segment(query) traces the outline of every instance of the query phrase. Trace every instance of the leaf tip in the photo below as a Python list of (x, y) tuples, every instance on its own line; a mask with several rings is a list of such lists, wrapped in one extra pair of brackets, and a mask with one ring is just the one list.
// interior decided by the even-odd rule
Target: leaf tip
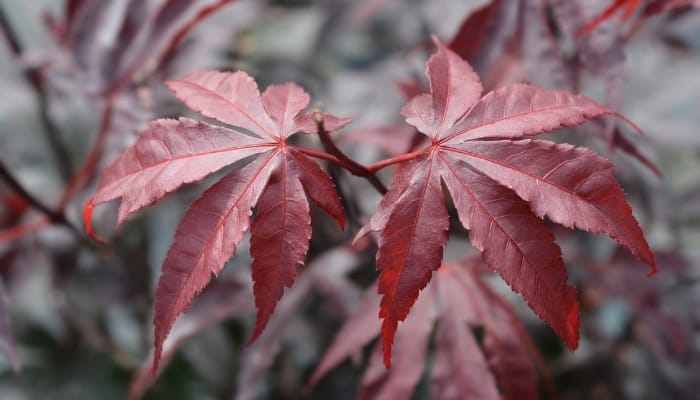
[(156, 338), (156, 340), (152, 357), (150, 371), (151, 376), (156, 377), (159, 373), (163, 351), (163, 344), (164, 340), (158, 341)]
[(652, 265), (650, 270), (647, 274), (647, 277), (654, 277), (657, 273), (658, 271), (655, 265)]
[(566, 336), (564, 339), (565, 344), (569, 350), (573, 351), (577, 349), (579, 345), (579, 332), (580, 326), (579, 307), (578, 302), (574, 302), (568, 313), (566, 323), (566, 330), (567, 328)]
[(105, 241), (96, 234), (93, 229), (92, 224), (92, 215), (94, 207), (94, 200), (90, 199), (85, 205), (83, 211), (83, 219), (86, 235), (87, 233), (88, 237), (97, 243), (101, 244), (105, 244)]
[(433, 34), (431, 37), (432, 42), (433, 42), (438, 49), (439, 50), (447, 49), (444, 43), (442, 41), (437, 35)]
[(382, 326), (381, 333), (382, 339), (383, 361), (384, 365), (388, 370), (391, 366), (391, 362), (392, 348), (398, 322), (389, 318), (390, 317), (385, 317), (384, 322)]
[(262, 334), (267, 324), (269, 317), (261, 315), (259, 311), (257, 316), (255, 326), (252, 333), (250, 339), (246, 342), (246, 346), (250, 346), (256, 342)]

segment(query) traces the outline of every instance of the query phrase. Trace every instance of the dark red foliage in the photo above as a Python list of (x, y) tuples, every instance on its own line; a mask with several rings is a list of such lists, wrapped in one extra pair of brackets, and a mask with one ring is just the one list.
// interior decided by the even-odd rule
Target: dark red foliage
[(437, 53), (430, 58), (426, 72), (432, 91), (414, 98), (402, 109), (407, 121), (433, 141), (428, 147), (398, 158), (403, 164), (365, 232), (371, 230), (380, 232), (376, 267), (381, 270), (378, 289), (383, 296), (380, 308), (385, 364), (390, 365), (391, 347), (398, 323), (406, 318), (410, 309), (442, 260), (442, 249), (447, 242), (448, 214), (442, 183), (449, 191), (462, 224), (470, 233), (470, 240), (488, 262), (516, 292), (521, 293), (535, 313), (549, 323), (571, 350), (577, 347), (579, 318), (575, 289), (567, 284), (566, 273), (559, 248), (541, 220), (545, 216), (562, 225), (609, 235), (654, 269), (654, 258), (612, 172), (612, 165), (589, 150), (526, 138), (562, 127), (578, 125), (588, 119), (616, 113), (584, 97), (522, 85), (508, 86), (481, 97), (482, 88), (479, 79), (470, 66), (436, 39)]
[[(134, 373), (126, 398), (142, 398), (178, 353), (188, 339), (226, 319), (244, 317), (213, 329), (218, 338), (206, 344), (239, 359), (223, 369), (207, 358), (202, 376), (235, 369), (208, 397), (233, 389), (237, 398), (300, 397), (304, 380), (324, 398), (331, 379), (343, 377), (333, 394), (346, 390), (356, 373), (339, 367), (350, 356), (356, 365), (367, 345), (372, 344), (358, 391), (359, 398), (522, 399), (556, 398), (555, 380), (565, 392), (569, 373), (591, 376), (590, 397), (603, 397), (629, 381), (598, 385), (597, 358), (623, 363), (642, 353), (659, 363), (636, 363), (662, 375), (668, 362), (688, 363), (669, 374), (697, 375), (692, 301), (668, 299), (666, 289), (695, 291), (692, 262), (678, 262), (689, 232), (697, 223), (699, 189), (690, 176), (665, 184), (656, 163), (676, 156), (642, 147), (628, 131), (642, 132), (623, 112), (645, 127), (652, 138), (673, 144), (675, 122), (657, 117), (686, 115), (691, 101), (666, 94), (638, 107), (622, 100), (685, 84), (694, 91), (693, 79), (668, 79), (627, 62), (658, 53), (694, 67), (692, 25), (681, 26), (699, 0), (493, 0), (474, 2), (332, 2), (320, 7), (301, 2), (238, 2), (231, 0), (64, 0), (62, 12), (38, 12), (44, 19), (26, 30), (10, 5), (0, 6), (0, 54), (10, 56), (7, 99), (36, 106), (25, 115), (42, 132), (4, 136), (0, 174), (0, 348), (16, 372), (33, 342), (15, 338), (9, 315), (21, 315), (20, 331), (48, 333), (57, 348), (76, 343), (107, 356), (109, 367)], [(12, 296), (24, 297), (26, 275), (38, 274), (47, 296), (27, 295), (31, 302), (51, 302), (39, 317), (14, 305)], [(340, 132), (351, 120), (308, 108), (312, 97), (296, 83), (272, 84), (260, 93), (258, 82), (304, 82), (317, 99), (357, 118), (353, 132)], [(551, 363), (554, 379), (516, 311), (521, 305), (549, 326), (537, 335)], [(619, 168), (593, 150), (602, 143), (604, 156), (619, 151), (634, 158), (649, 171)], [(617, 171), (657, 247), (671, 251), (653, 253), (616, 177)], [(153, 302), (154, 349), (145, 360), (140, 355), (151, 331), (141, 325)], [(116, 226), (123, 230), (102, 241), (109, 212), (102, 204), (117, 201)], [(164, 197), (178, 189), (189, 195), (203, 189), (186, 210)], [(207, 17), (234, 3), (241, 10), (192, 32)], [(688, 397), (678, 378), (659, 384), (673, 398)], [(159, 208), (142, 216), (144, 224), (123, 224), (136, 213), (163, 200)], [(343, 325), (317, 366), (323, 343), (337, 323)], [(611, 312), (617, 321), (605, 325), (610, 299), (625, 305)], [(171, 210), (184, 213), (172, 240)], [(174, 117), (182, 104), (202, 118)], [(606, 242), (619, 247), (611, 258), (599, 244)], [(89, 240), (75, 222), (82, 206), (85, 229)], [(275, 39), (278, 20), (290, 38)], [(660, 83), (636, 91), (650, 75)], [(661, 48), (640, 55), (647, 41)], [(213, 283), (233, 257), (235, 266)], [(698, 155), (684, 148), (683, 163)], [(425, 79), (414, 69), (426, 61)], [(148, 268), (163, 261), (159, 276)], [(514, 291), (511, 305), (500, 292)], [(689, 180), (684, 193), (671, 190)], [(32, 358), (32, 369), (46, 361)], [(585, 351), (570, 354), (582, 342)], [(216, 178), (207, 189), (198, 185)], [(31, 30), (43, 30), (39, 41)], [(173, 381), (167, 372), (158, 380)]]
[[(234, 129), (215, 126), (188, 119), (154, 121), (140, 136), (133, 146), (106, 168), (98, 191), (88, 204), (87, 209), (110, 200), (121, 199), (118, 220), (119, 225), (132, 213), (157, 201), (183, 184), (198, 180), (221, 168), (254, 155), (259, 156), (247, 165), (228, 174), (204, 193), (189, 209), (178, 229), (175, 240), (166, 257), (156, 293), (154, 371), (157, 367), (163, 342), (176, 318), (235, 254), (237, 245), (250, 225), (251, 209), (257, 205), (257, 215), (252, 225), (251, 247), (254, 288), (258, 317), (251, 342), (260, 335), (285, 288), (292, 285), (298, 264), (303, 264), (311, 235), (310, 216), (306, 194), (344, 228), (343, 208), (332, 181), (315, 162), (309, 160), (300, 149), (287, 145), (286, 140), (291, 134), (308, 129), (307, 117), (298, 115), (310, 102), (309, 95), (293, 83), (270, 87), (261, 96), (253, 79), (243, 72), (229, 73), (203, 71), (191, 74), (178, 81), (170, 81), (168, 85), (178, 98), (190, 107), (206, 116), (253, 133), (255, 137)], [(91, 232), (90, 216), (87, 212), (86, 229)]]
[[(366, 169), (370, 172), (397, 162), (404, 162), (372, 220), (361, 232), (379, 231), (378, 269), (382, 271), (378, 285), (385, 365), (390, 366), (391, 350), (398, 323), (405, 319), (420, 293), (442, 261), (442, 250), (448, 239), (449, 217), (443, 185), (448, 189), (463, 227), (470, 231), (470, 240), (487, 262), (516, 292), (521, 293), (536, 314), (549, 323), (571, 350), (578, 346), (579, 315), (575, 288), (569, 286), (560, 251), (541, 219), (546, 216), (561, 225), (609, 235), (654, 269), (654, 258), (612, 173), (612, 165), (589, 150), (526, 138), (562, 127), (576, 126), (588, 119), (616, 113), (584, 97), (525, 85), (508, 86), (483, 96), (481, 82), (469, 65), (435, 38), (438, 51), (428, 62), (427, 73), (431, 93), (416, 96), (402, 109), (407, 122), (432, 140), (430, 145)], [(259, 314), (250, 342), (260, 335), (283, 292), (293, 282), (297, 266), (304, 262), (312, 232), (306, 194), (344, 227), (342, 204), (329, 177), (303, 153), (309, 151), (286, 144), (286, 139), (295, 132), (312, 130), (311, 114), (298, 115), (309, 104), (309, 96), (294, 84), (269, 87), (261, 96), (253, 79), (241, 71), (231, 74), (203, 70), (167, 84), (179, 99), (195, 111), (255, 135), (187, 119), (154, 121), (131, 148), (106, 168), (98, 191), (85, 208), (88, 233), (92, 206), (121, 198), (117, 223), (186, 183), (193, 182), (225, 166), (257, 155), (257, 159), (225, 176), (190, 207), (181, 224), (166, 258), (156, 294), (154, 369), (157, 365), (164, 339), (178, 316), (232, 256), (250, 225), (254, 293)], [(329, 116), (329, 125), (335, 130), (345, 122)], [(251, 226), (250, 214), (254, 206), (257, 214)]]
[[(481, 267), (479, 259), (464, 262), (443, 264), (425, 289), (403, 327), (396, 335), (395, 346), (396, 356), (390, 370), (383, 366), (382, 346), (375, 346), (363, 379), (360, 398), (368, 399), (381, 398), (409, 399), (423, 374), (429, 338), (435, 329), (435, 351), (432, 369), (430, 399), (539, 399), (538, 366), (541, 362), (540, 357), (514, 312), (482, 280), (478, 273)], [(311, 377), (309, 384), (314, 385), (345, 359), (358, 352), (380, 334), (381, 324), (370, 316), (381, 300), (372, 287), (367, 292), (364, 300), (343, 326)], [(474, 332), (482, 329), (483, 333), (480, 345)], [(552, 386), (546, 371), (541, 371), (548, 386)]]

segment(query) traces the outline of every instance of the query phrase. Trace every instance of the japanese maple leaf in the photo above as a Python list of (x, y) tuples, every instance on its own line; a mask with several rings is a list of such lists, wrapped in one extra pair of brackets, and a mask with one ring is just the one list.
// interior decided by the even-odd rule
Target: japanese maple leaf
[[(251, 342), (260, 335), (284, 290), (292, 284), (297, 266), (304, 262), (312, 232), (307, 195), (344, 227), (344, 211), (334, 185), (319, 165), (306, 157), (299, 148), (285, 143), (289, 136), (300, 131), (309, 132), (316, 128), (311, 113), (298, 115), (309, 103), (309, 95), (293, 83), (268, 87), (261, 96), (255, 81), (244, 72), (227, 73), (202, 70), (167, 84), (179, 99), (195, 111), (237, 128), (220, 127), (185, 118), (156, 120), (142, 132), (135, 144), (106, 168), (97, 192), (86, 208), (87, 230), (91, 231), (89, 220), (93, 205), (121, 198), (118, 219), (119, 225), (132, 213), (157, 201), (183, 184), (196, 181), (225, 166), (256, 156), (253, 161), (223, 177), (190, 206), (180, 225), (163, 264), (161, 277), (156, 290), (154, 371), (157, 367), (163, 342), (177, 316), (185, 310), (193, 299), (235, 254), (237, 246), (250, 225), (254, 294), (258, 315)], [(336, 130), (349, 121), (326, 116), (326, 128)], [(251, 225), (251, 209), (256, 206), (256, 215)]]
[(469, 232), (470, 240), (486, 261), (516, 292), (521, 293), (534, 312), (549, 324), (571, 349), (577, 348), (579, 320), (575, 288), (567, 284), (567, 275), (559, 247), (541, 219), (546, 216), (555, 223), (611, 236), (639, 259), (655, 268), (654, 257), (613, 174), (613, 165), (589, 149), (527, 138), (541, 133), (579, 124), (588, 119), (615, 113), (585, 97), (521, 84), (503, 88), (481, 97), (482, 87), (478, 77), (468, 64), (434, 38), (438, 49), (428, 62), (426, 74), (430, 83), (430, 93), (416, 96), (402, 109), (407, 122), (429, 137), (432, 143), (423, 149), (375, 164), (374, 169), (402, 161), (389, 189), (369, 223), (359, 232), (379, 231), (377, 267), (381, 272), (377, 291), (383, 295), (380, 307), (385, 365), (390, 365), (391, 347), (398, 323), (403, 320), (441, 262), (443, 248), (447, 242), (449, 223), (446, 192), (451, 196), (461, 223)]
[[(508, 2), (493, 0), (466, 17), (455, 35), (450, 41), (449, 48), (468, 61), (481, 76), (486, 91), (524, 80), (544, 88), (576, 92), (581, 84), (579, 76), (595, 76), (605, 87), (604, 104), (610, 108), (618, 109), (621, 105), (625, 82), (625, 59), (623, 50), (624, 36), (620, 26), (597, 30), (582, 40), (576, 40), (576, 51), (574, 57), (565, 57), (560, 37), (573, 37), (589, 19), (582, 2), (569, 0), (523, 0)], [(606, 141), (610, 155), (618, 149), (637, 159), (658, 175), (658, 168), (646, 157), (634, 143), (625, 137), (612, 121), (597, 121), (605, 124), (603, 129), (594, 128), (594, 135)], [(492, 29), (493, 26), (506, 27), (506, 29)]]
[[(542, 365), (541, 357), (512, 310), (482, 282), (477, 272), (479, 265), (477, 259), (466, 262), (443, 264), (416, 304), (416, 308), (406, 320), (406, 327), (396, 334), (397, 357), (390, 370), (383, 367), (381, 346), (376, 346), (370, 357), (369, 365), (364, 375), (359, 399), (385, 398), (410, 400), (424, 371), (431, 334), (435, 331), (435, 346), (430, 378), (431, 399), (539, 399), (539, 385), (536, 366)], [(381, 325), (371, 312), (381, 302), (375, 291), (369, 289), (364, 300), (343, 326), (312, 375), (309, 384), (313, 386), (345, 359), (360, 351), (380, 333)], [(480, 344), (474, 334), (473, 329), (483, 329), (483, 339)], [(542, 370), (548, 387), (553, 387), (546, 370)]]

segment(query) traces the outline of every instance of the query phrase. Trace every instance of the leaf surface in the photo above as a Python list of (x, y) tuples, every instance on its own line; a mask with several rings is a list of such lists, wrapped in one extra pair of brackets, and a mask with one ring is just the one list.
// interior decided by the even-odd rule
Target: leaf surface
[(396, 202), (386, 224), (381, 232), (377, 257), (377, 266), (382, 272), (379, 279), (378, 292), (383, 295), (379, 314), (383, 321), (382, 330), (385, 364), (389, 367), (392, 342), (398, 323), (406, 318), (421, 289), (429, 282), (433, 270), (438, 268), (442, 259), (442, 251), (447, 241), (449, 224), (448, 214), (439, 176), (437, 172), (438, 167), (432, 158), (427, 158), (417, 169), (406, 189)]
[[(310, 101), (309, 94), (293, 83), (271, 86), (261, 95), (254, 80), (244, 72), (199, 71), (167, 84), (178, 98), (194, 110), (234, 127), (220, 127), (188, 119), (155, 121), (143, 132), (134, 145), (107, 167), (98, 191), (88, 204), (85, 214), (88, 218), (94, 205), (121, 198), (118, 222), (122, 222), (132, 213), (157, 201), (183, 184), (196, 181), (225, 166), (257, 156), (245, 166), (229, 173), (203, 193), (190, 207), (180, 225), (162, 267), (162, 274), (156, 290), (154, 371), (157, 367), (164, 341), (178, 315), (185, 311), (193, 299), (235, 254), (246, 230), (251, 227), (251, 248), (255, 303), (259, 313), (251, 343), (260, 335), (285, 289), (293, 284), (297, 266), (304, 263), (312, 232), (307, 195), (343, 227), (345, 222), (343, 207), (332, 180), (318, 165), (285, 141), (292, 133), (312, 131), (307, 114), (300, 114)], [(350, 121), (327, 115), (331, 127), (340, 127)], [(251, 223), (251, 214), (256, 206), (257, 214)]]
[(98, 191), (92, 200), (95, 205), (121, 198), (118, 220), (119, 225), (132, 213), (159, 200), (168, 193), (174, 191), (183, 184), (199, 180), (207, 175), (244, 158), (267, 151), (274, 145), (272, 141), (266, 141), (239, 133), (237, 134), (228, 129), (185, 118), (177, 120), (163, 119), (152, 122), (127, 151), (105, 168)]
[[(536, 364), (531, 357), (540, 357), (529, 352), (534, 346), (510, 308), (480, 280), (477, 271), (481, 267), (479, 259), (456, 263), (443, 263), (416, 303), (415, 309), (406, 320), (404, 328), (396, 333), (396, 356), (389, 370), (383, 366), (382, 346), (377, 343), (369, 358), (369, 364), (363, 376), (360, 398), (378, 398), (409, 399), (414, 397), (417, 386), (427, 365), (431, 399), (537, 399), (539, 392)], [(373, 288), (369, 288), (365, 299), (343, 326), (324, 356), (309, 382), (313, 386), (344, 359), (361, 351), (380, 331), (376, 318), (369, 318), (369, 310), (380, 301)], [(429, 337), (435, 336), (434, 356), (428, 358)], [(483, 344), (478, 343), (473, 329), (483, 329)], [(510, 362), (516, 362), (510, 370), (506, 369)], [(547, 371), (540, 371), (547, 380)]]
[(389, 366), (392, 342), (399, 322), (403, 320), (441, 262), (449, 221), (443, 186), (448, 190), (462, 224), (470, 233), (470, 240), (487, 262), (516, 292), (521, 293), (532, 310), (550, 325), (571, 350), (578, 346), (579, 315), (575, 289), (567, 283), (567, 274), (559, 248), (541, 220), (545, 216), (562, 225), (609, 235), (642, 261), (655, 268), (654, 258), (614, 176), (611, 164), (590, 150), (527, 138), (541, 133), (578, 125), (589, 119), (617, 113), (581, 96), (519, 84), (497, 90), (479, 98), (482, 88), (479, 78), (467, 64), (435, 38), (437, 52), (429, 59), (426, 73), (430, 82), (430, 93), (416, 96), (402, 109), (407, 122), (432, 140), (430, 145), (413, 153), (398, 169), (393, 182), (370, 222), (360, 233), (379, 231), (377, 267), (381, 272), (378, 290), (383, 296), (380, 309), (385, 364)]

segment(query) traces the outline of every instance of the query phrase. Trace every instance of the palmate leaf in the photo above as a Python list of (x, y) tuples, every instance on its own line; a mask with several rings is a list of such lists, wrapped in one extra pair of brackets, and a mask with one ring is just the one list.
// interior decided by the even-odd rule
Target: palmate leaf
[[(293, 83), (270, 87), (261, 95), (254, 80), (243, 72), (227, 73), (212, 71), (199, 71), (167, 84), (177, 97), (192, 109), (217, 120), (251, 132), (253, 136), (231, 128), (220, 127), (187, 119), (154, 121), (140, 136), (134, 145), (105, 169), (98, 191), (86, 207), (86, 226), (90, 233), (90, 211), (94, 205), (121, 198), (118, 220), (119, 225), (132, 213), (157, 201), (183, 184), (196, 181), (219, 169), (252, 156), (258, 156), (252, 162), (226, 175), (206, 191), (190, 207), (177, 230), (175, 240), (166, 257), (156, 291), (154, 371), (157, 367), (164, 340), (177, 317), (234, 255), (245, 231), (250, 227), (254, 294), (258, 315), (251, 342), (259, 336), (286, 287), (291, 286), (298, 265), (304, 262), (312, 232), (307, 195), (344, 228), (343, 207), (333, 183), (320, 166), (285, 141), (292, 133), (312, 131), (309, 114), (298, 115), (309, 103), (309, 95)], [(349, 121), (329, 116), (327, 128), (338, 129)], [(251, 211), (257, 204), (257, 214), (251, 223)]]
[(685, 8), (689, 7), (700, 8), (700, 0), (651, 0), (649, 2), (644, 10), (645, 16), (654, 15), (659, 13), (668, 12)]
[(447, 241), (448, 213), (443, 190), (443, 182), (453, 200), (462, 225), (470, 231), (470, 240), (488, 263), (516, 292), (521, 293), (534, 312), (548, 323), (572, 350), (577, 347), (579, 320), (575, 289), (567, 283), (567, 276), (560, 250), (541, 219), (546, 216), (561, 225), (609, 235), (642, 261), (655, 268), (654, 257), (613, 174), (612, 164), (587, 149), (525, 138), (562, 127), (576, 126), (588, 119), (616, 113), (582, 96), (525, 85), (515, 85), (492, 92), (481, 98), (481, 83), (469, 65), (435, 38), (438, 49), (428, 62), (427, 71), (431, 92), (413, 98), (403, 109), (407, 122), (432, 139), (431, 145), (415, 153), (412, 159), (400, 166), (393, 182), (370, 222), (360, 233), (372, 230), (380, 232), (376, 266), (381, 272), (377, 290), (383, 295), (380, 308), (385, 364), (390, 365), (392, 343), (398, 323), (404, 319), (442, 260), (442, 250)]
[[(382, 360), (382, 345), (376, 346), (371, 354), (368, 367), (363, 378), (359, 399), (389, 398), (410, 400), (426, 368), (430, 335), (435, 330), (434, 357), (429, 377), (430, 399), (539, 399), (538, 366), (541, 360), (533, 344), (510, 307), (506, 304), (482, 282), (477, 271), (481, 265), (477, 259), (456, 263), (443, 263), (406, 320), (404, 328), (396, 333), (396, 356), (391, 369), (385, 369)], [(310, 378), (309, 384), (313, 386), (345, 359), (357, 353), (379, 335), (381, 328), (376, 319), (367, 316), (380, 300), (374, 289), (370, 288), (352, 316), (346, 321)], [(483, 345), (478, 344), (474, 329), (483, 329)], [(547, 378), (546, 371), (540, 371)]]

